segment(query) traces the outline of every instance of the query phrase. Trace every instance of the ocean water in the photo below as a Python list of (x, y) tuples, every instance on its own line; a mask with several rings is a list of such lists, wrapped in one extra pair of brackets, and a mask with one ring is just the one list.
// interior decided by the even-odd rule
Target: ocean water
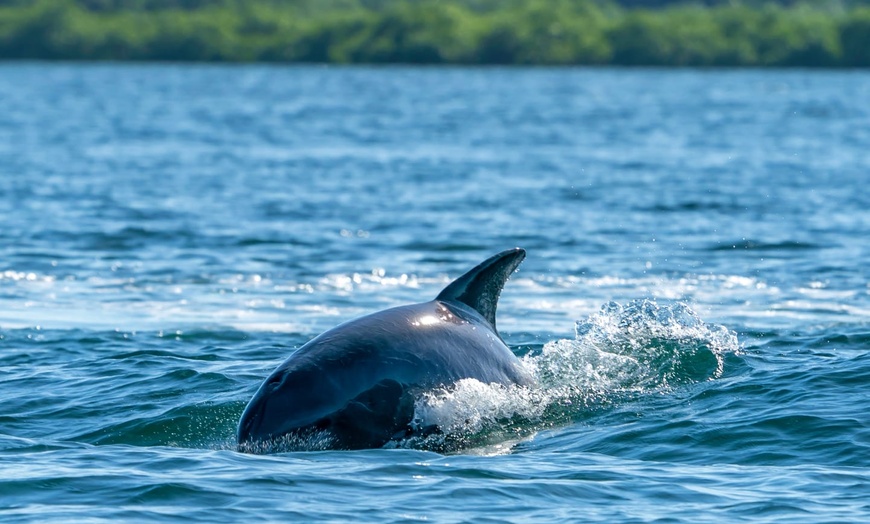
[[(473, 522), (867, 522), (870, 514), (870, 72), (557, 69), (459, 69), (47, 64), (0, 64), (0, 518), (3, 522), (236, 521)], [(379, 309), (432, 299), (447, 283), (489, 255), (518, 245), (529, 255), (503, 291), (497, 321), (503, 337), (537, 379), (535, 388), (507, 388), (466, 381), (417, 399), (417, 416), (444, 429), (440, 439), (395, 441), (383, 449), (352, 451), (315, 450), (259, 455), (237, 452), (234, 434), (242, 410), (266, 375), (304, 342), (338, 323)]]

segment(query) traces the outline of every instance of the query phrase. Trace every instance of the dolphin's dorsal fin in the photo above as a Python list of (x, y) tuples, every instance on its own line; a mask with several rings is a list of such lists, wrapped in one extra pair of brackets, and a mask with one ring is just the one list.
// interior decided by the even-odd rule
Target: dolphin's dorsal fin
[(484, 261), (448, 285), (435, 299), (441, 301), (458, 301), (472, 308), (482, 315), (491, 325), (494, 331), (496, 326), (495, 318), (498, 300), (504, 284), (525, 258), (525, 251), (519, 247), (496, 254)]

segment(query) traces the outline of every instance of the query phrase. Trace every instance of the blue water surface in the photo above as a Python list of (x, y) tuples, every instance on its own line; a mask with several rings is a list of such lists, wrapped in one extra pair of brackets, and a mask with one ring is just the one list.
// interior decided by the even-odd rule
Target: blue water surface
[[(870, 513), (870, 72), (559, 69), (367, 68), (22, 63), (0, 65), (0, 512), (2, 522), (237, 521), (472, 522), (867, 522)], [(266, 375), (301, 344), (342, 321), (383, 308), (431, 299), (456, 276), (491, 254), (518, 245), (529, 257), (504, 290), (497, 318), (502, 336), (539, 381), (535, 389), (503, 388), (467, 381), (417, 400), (417, 415), (444, 428), (445, 441), (395, 441), (384, 449), (252, 455), (236, 451), (235, 430), (240, 413)]]

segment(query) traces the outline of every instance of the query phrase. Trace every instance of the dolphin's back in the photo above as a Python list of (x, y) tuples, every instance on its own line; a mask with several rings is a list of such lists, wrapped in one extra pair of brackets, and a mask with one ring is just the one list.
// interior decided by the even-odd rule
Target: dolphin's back
[(450, 385), (460, 379), (473, 378), (485, 383), (511, 383), (528, 384), (529, 378), (515, 357), (498, 335), (478, 313), (462, 303), (435, 301), (393, 308), (347, 322), (320, 335), (301, 348), (279, 368), (291, 369), (297, 360), (320, 362), (328, 361), (338, 364), (330, 372), (340, 374), (345, 384), (356, 382), (365, 383), (377, 378), (394, 380), (406, 386), (428, 388)]

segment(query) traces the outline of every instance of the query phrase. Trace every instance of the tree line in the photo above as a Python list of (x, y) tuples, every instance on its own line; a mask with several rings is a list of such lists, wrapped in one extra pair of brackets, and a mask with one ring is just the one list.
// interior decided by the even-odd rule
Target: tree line
[(0, 59), (176, 61), (328, 63), (490, 64), (745, 67), (870, 67), (870, 5), (862, 2), (836, 3), (818, 1), (811, 4), (735, 3), (706, 5), (670, 4), (658, 9), (628, 8), (603, 0), (127, 0), (1, 0), (0, 5)]

